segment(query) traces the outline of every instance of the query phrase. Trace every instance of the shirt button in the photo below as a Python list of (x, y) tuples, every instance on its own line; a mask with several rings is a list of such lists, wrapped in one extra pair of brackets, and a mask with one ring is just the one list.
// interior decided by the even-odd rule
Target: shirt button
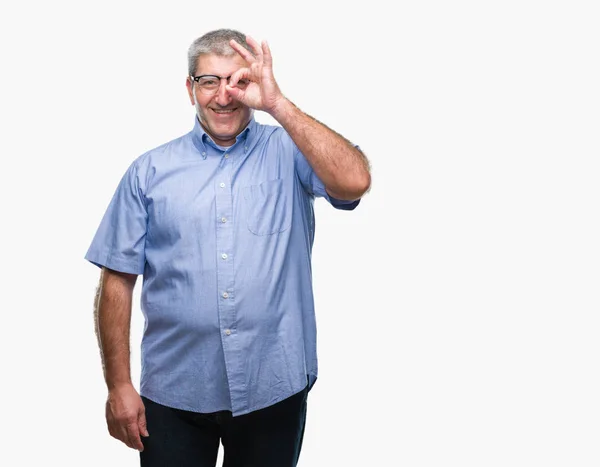
[(223, 298), (227, 299), (229, 296), (227, 292), (224, 292), (222, 295)]
[(227, 221), (228, 220), (224, 217), (222, 217), (221, 220), (222, 223), (226, 223)]
[(206, 156), (206, 152), (202, 152), (202, 155), (205, 156)]
[(222, 188), (226, 187), (225, 186), (225, 183), (221, 182), (219, 186)]
[(227, 329), (226, 328), (225, 333), (226, 335), (230, 335), (231, 334), (231, 330)]
[(224, 259), (224, 260), (228, 258), (228, 255), (224, 253), (220, 256)]
[(224, 156), (226, 159), (229, 158), (229, 154), (226, 153)]

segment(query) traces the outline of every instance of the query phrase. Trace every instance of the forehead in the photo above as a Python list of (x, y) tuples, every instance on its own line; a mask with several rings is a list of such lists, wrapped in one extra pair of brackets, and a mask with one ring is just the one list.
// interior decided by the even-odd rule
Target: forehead
[(196, 75), (210, 74), (220, 76), (228, 76), (237, 70), (248, 65), (246, 61), (242, 57), (237, 54), (229, 56), (224, 56), (212, 54), (201, 54), (198, 58), (196, 65)]

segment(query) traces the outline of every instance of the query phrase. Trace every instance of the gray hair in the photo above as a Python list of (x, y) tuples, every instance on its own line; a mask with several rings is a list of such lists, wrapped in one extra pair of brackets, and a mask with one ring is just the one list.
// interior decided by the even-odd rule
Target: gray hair
[(253, 55), (255, 54), (247, 43), (245, 34), (235, 30), (229, 29), (218, 29), (207, 33), (195, 40), (190, 46), (188, 50), (188, 72), (190, 76), (194, 76), (198, 59), (201, 54), (213, 54), (221, 56), (230, 56), (238, 53), (229, 45), (229, 40), (233, 39), (249, 51)]

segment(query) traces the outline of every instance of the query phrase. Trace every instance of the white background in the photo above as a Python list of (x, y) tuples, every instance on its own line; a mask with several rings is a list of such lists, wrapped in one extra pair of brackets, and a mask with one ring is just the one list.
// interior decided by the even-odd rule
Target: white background
[[(0, 10), (2, 255), (3, 273), (0, 300), (2, 466), (73, 466), (138, 465), (138, 454), (108, 436), (104, 419), (105, 389), (93, 326), (92, 305), (100, 270), (82, 259), (120, 178), (135, 156), (191, 130), (194, 115), (184, 88), (187, 46), (207, 30), (230, 26), (271, 44), (276, 78), (285, 94), (301, 108), (362, 147), (372, 161), (373, 188), (353, 213), (335, 211), (323, 200), (316, 201), (317, 227), (313, 259), (321, 376), (310, 395), (307, 428), (300, 466), (505, 467), (600, 466), (599, 287), (600, 272), (599, 169), (600, 80), (598, 14), (593, 1), (420, 1), (397, 3), (374, 0), (366, 2), (40, 2), (25, 2)], [(140, 279), (136, 288), (132, 336), (133, 379), (139, 382), (139, 343), (143, 324), (139, 305)], [(257, 120), (271, 123), (263, 113)]]

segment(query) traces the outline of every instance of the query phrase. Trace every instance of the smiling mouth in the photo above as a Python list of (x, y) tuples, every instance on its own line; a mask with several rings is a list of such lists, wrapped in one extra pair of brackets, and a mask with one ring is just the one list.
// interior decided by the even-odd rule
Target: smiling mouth
[(237, 110), (237, 108), (233, 109), (210, 109), (214, 112), (218, 114), (230, 114)]

